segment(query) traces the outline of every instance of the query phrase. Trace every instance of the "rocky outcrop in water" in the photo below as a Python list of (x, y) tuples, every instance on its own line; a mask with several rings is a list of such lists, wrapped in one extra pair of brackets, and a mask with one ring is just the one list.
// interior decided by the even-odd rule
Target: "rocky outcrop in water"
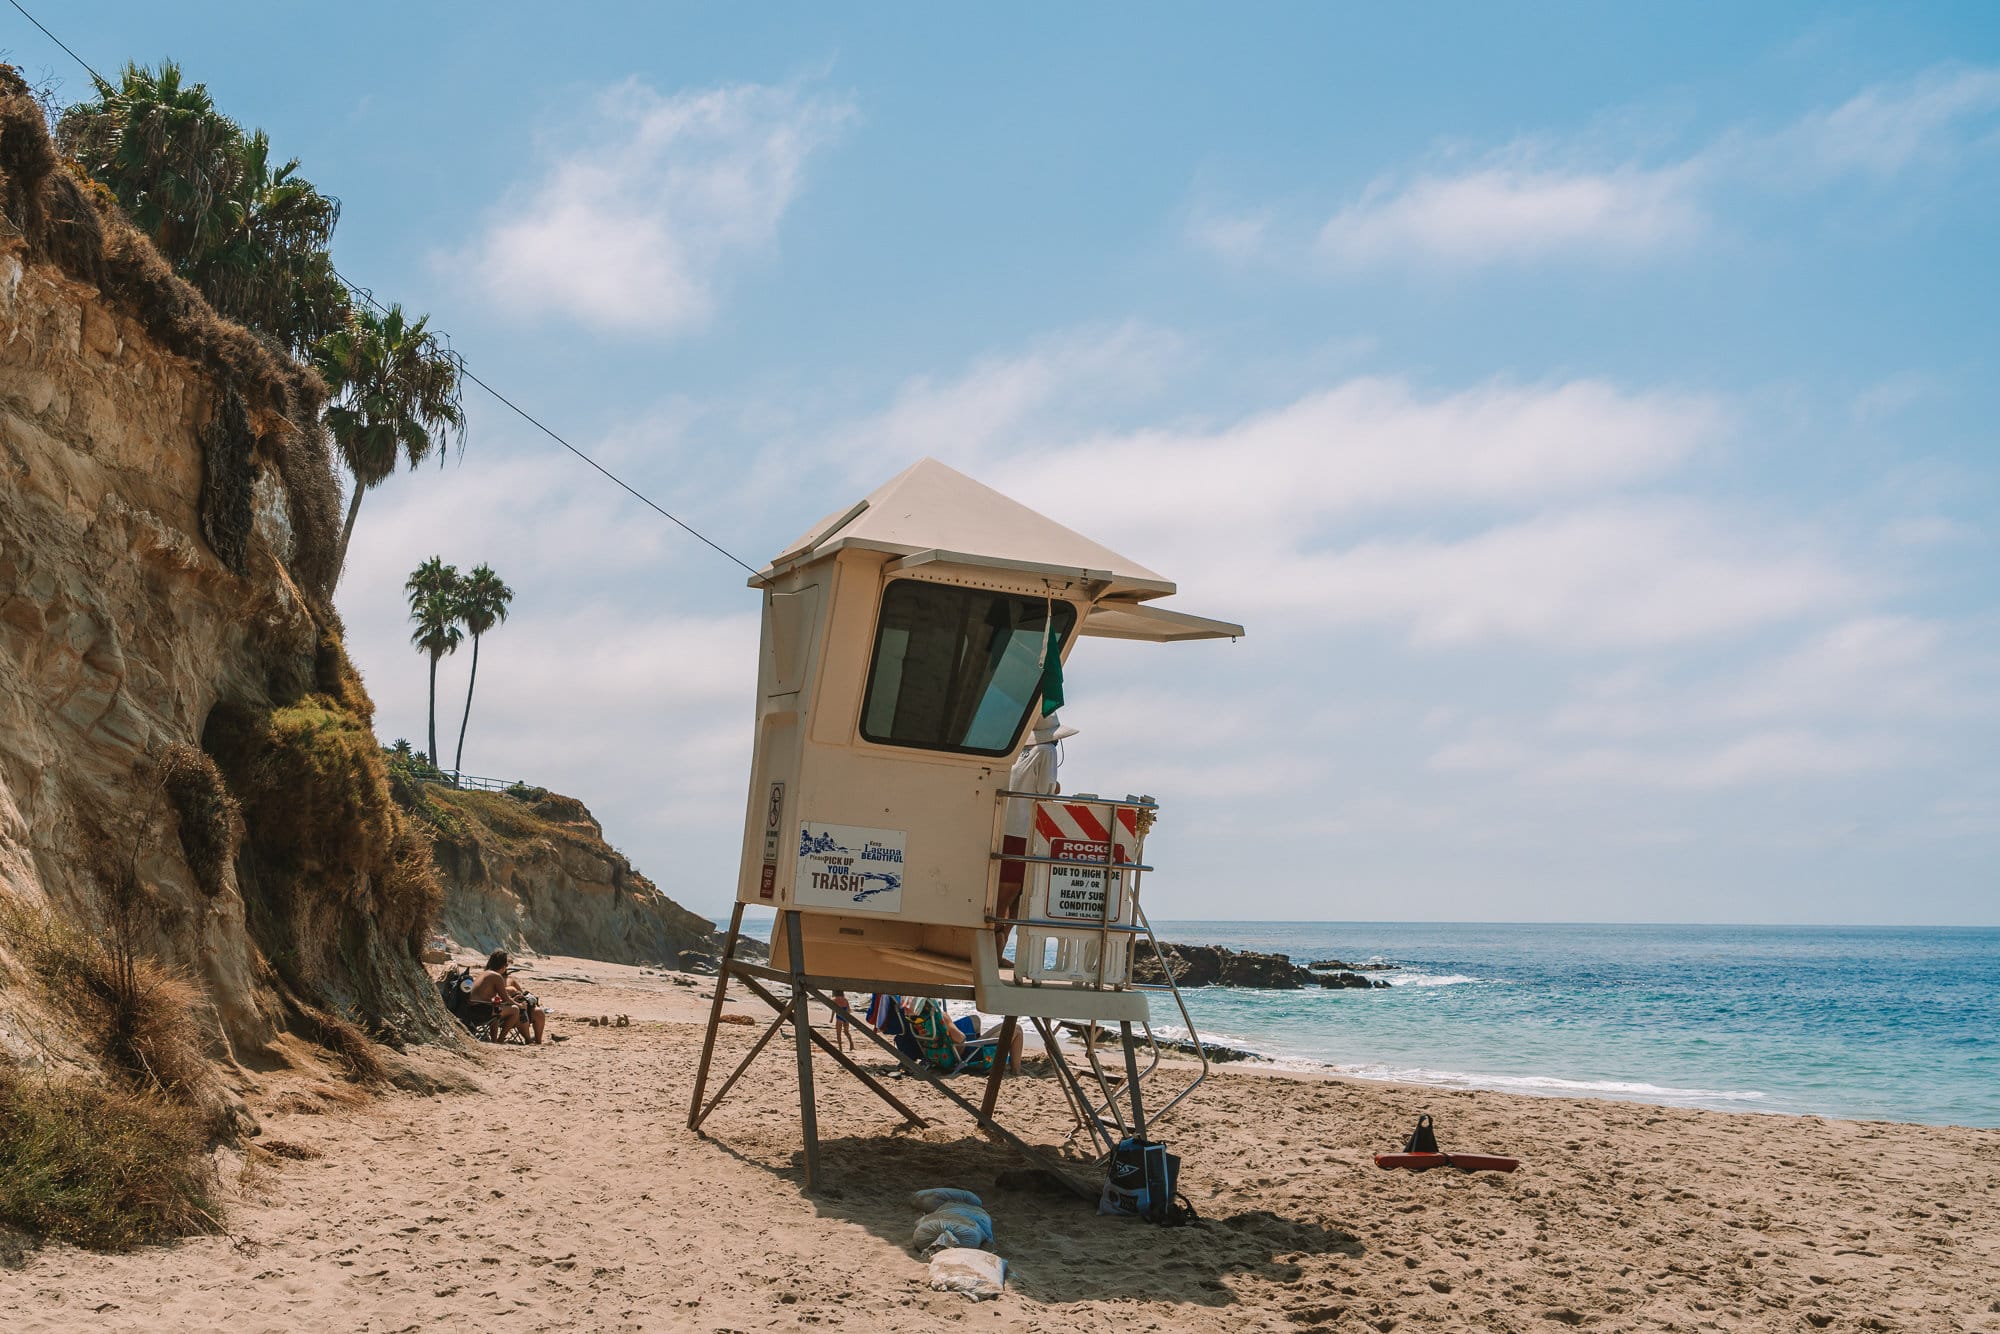
[[(1161, 944), (1161, 950), (1176, 985), (1182, 988), (1217, 986), (1289, 990), (1310, 987), (1333, 989), (1369, 989), (1389, 986), (1349, 970), (1331, 971), (1295, 964), (1286, 953), (1240, 952), (1215, 945)], [(1133, 976), (1136, 983), (1161, 984), (1167, 980), (1151, 952), (1142, 952), (1134, 967)]]

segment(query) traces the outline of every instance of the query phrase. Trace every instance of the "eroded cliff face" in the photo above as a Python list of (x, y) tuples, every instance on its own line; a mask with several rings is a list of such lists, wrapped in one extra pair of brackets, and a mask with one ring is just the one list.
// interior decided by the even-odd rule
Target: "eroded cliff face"
[(518, 797), (503, 793), (462, 791), (427, 783), (421, 791), (435, 825), (435, 862), (444, 889), (443, 931), (459, 947), (484, 952), (499, 949), (568, 955), (625, 963), (652, 963), (672, 967), (719, 955), (721, 943), (713, 923), (669, 900), (623, 856), (604, 842), (601, 827), (580, 801), (549, 792)]
[[(311, 374), (212, 313), (109, 205), (53, 161), (38, 115), (11, 71), (0, 70), (0, 560), (0, 904), (101, 930), (108, 884), (125, 874), (139, 885), (138, 930), (143, 949), (199, 981), (211, 1054), (253, 1068), (285, 1061), (285, 1033), (314, 1038), (342, 1019), (393, 1043), (449, 1031), (416, 956), (436, 904), (426, 835), (391, 802), (365, 693), (341, 649), (330, 601), (338, 490), (316, 418), (323, 389)], [(88, 1063), (77, 1038), (35, 1004), (33, 983), (0, 932), (0, 1051), (33, 1064)], [(195, 779), (171, 782), (162, 759), (176, 742), (194, 747)]]

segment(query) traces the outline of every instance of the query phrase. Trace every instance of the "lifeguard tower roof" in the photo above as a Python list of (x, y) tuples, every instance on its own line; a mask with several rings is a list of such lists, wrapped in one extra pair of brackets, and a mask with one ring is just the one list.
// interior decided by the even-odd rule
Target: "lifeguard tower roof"
[(991, 568), (1077, 579), (1096, 585), (1097, 602), (1080, 633), (1093, 636), (1161, 641), (1242, 636), (1242, 626), (1138, 604), (1175, 593), (1177, 585), (1153, 571), (928, 456), (891, 479), (862, 500), (825, 516), (790, 544), (748, 583), (760, 588), (787, 568), (855, 548), (900, 556), (900, 569), (936, 564)]

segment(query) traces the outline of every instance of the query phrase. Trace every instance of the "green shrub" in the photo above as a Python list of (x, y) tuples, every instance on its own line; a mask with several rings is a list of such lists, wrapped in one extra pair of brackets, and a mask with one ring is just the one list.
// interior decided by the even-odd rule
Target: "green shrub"
[(48, 1079), (0, 1067), (0, 1222), (37, 1236), (95, 1249), (121, 1251), (138, 1245), (220, 1230), (213, 1201), (213, 1171), (206, 1153), (207, 1135), (199, 1113), (154, 1094), (136, 1094), (79, 1079)]

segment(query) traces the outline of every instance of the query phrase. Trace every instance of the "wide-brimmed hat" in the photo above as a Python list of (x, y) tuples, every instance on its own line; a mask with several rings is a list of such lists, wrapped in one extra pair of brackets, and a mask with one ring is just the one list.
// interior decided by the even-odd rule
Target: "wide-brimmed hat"
[(1057, 717), (1051, 715), (1038, 720), (1032, 734), (1033, 743), (1042, 744), (1060, 741), (1078, 734), (1079, 729), (1061, 724)]

